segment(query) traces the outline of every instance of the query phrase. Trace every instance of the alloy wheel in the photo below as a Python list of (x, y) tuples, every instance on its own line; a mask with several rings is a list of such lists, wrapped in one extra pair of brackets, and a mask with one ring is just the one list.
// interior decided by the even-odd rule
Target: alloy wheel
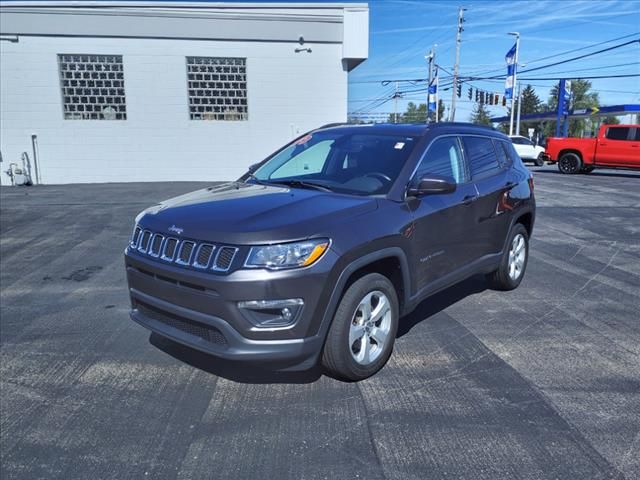
[(510, 278), (515, 281), (521, 276), (524, 269), (527, 251), (525, 238), (522, 234), (518, 233), (513, 239), (509, 252), (508, 265), (508, 273)]
[(392, 313), (390, 301), (384, 293), (376, 290), (366, 294), (359, 303), (352, 317), (349, 333), (349, 344), (351, 355), (356, 362), (362, 365), (368, 365), (376, 361), (382, 353), (386, 345), (391, 327), (391, 317)]

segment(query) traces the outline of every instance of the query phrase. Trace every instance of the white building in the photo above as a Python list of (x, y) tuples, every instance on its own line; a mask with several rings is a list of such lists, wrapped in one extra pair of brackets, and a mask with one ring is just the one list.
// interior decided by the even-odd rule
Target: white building
[(267, 4), (124, 2), (29, 2), (1, 1), (0, 8), (0, 140), (2, 185), (10, 182), (4, 171), (26, 151), (32, 157), (32, 135), (37, 135), (38, 163), (41, 181), (46, 184), (100, 182), (204, 180), (230, 180), (242, 175), (247, 166), (260, 160), (299, 133), (332, 122), (347, 121), (347, 73), (368, 57), (368, 4), (289, 3)]

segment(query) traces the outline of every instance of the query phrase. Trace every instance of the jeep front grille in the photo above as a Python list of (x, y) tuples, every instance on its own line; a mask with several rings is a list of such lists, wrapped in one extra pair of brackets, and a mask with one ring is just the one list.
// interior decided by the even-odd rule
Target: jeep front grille
[(165, 243), (162, 258), (163, 260), (172, 261), (175, 259), (175, 255), (178, 243), (178, 240), (174, 238), (168, 238)]
[(191, 262), (192, 254), (194, 249), (195, 243), (190, 241), (183, 241), (180, 248), (176, 262), (185, 265), (189, 265)]
[(146, 253), (148, 248), (149, 243), (151, 236), (151, 232), (147, 230), (146, 229), (143, 233), (138, 246), (138, 250), (143, 253)]
[(152, 238), (150, 246), (148, 251), (149, 255), (156, 257), (160, 256), (161, 250), (161, 246), (164, 239), (164, 236), (160, 234), (155, 234)]
[(213, 245), (207, 244), (201, 244), (198, 249), (194, 263), (195, 268), (196, 267), (205, 269), (208, 268), (211, 257), (213, 252), (215, 248)]
[(236, 247), (206, 243), (201, 243), (190, 240), (183, 240), (172, 237), (166, 237), (162, 234), (143, 229), (139, 226), (135, 226), (130, 242), (130, 249), (146, 255), (183, 266), (192, 267), (202, 270), (212, 270), (218, 272), (229, 272), (238, 251)]
[(230, 267), (233, 260), (238, 249), (237, 248), (225, 246), (220, 248), (216, 257), (214, 269), (220, 271), (227, 271)]
[(131, 246), (135, 247), (137, 244), (142, 230), (139, 226), (135, 226), (133, 234), (130, 243)]

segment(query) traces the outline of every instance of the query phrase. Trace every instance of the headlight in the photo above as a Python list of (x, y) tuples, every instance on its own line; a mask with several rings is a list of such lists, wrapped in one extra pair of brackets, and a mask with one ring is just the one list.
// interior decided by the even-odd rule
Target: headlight
[(293, 243), (254, 247), (252, 247), (245, 265), (248, 267), (259, 267), (273, 269), (278, 269), (304, 267), (311, 265), (321, 258), (324, 253), (328, 248), (330, 243), (329, 239), (315, 239), (306, 241)]

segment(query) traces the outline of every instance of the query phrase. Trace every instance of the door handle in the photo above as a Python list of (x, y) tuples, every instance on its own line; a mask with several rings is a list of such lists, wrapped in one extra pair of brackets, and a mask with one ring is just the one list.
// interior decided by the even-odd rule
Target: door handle
[(598, 145), (603, 146), (607, 146), (607, 143), (606, 142), (602, 142)]
[(463, 198), (462, 203), (464, 205), (469, 205), (471, 204), (478, 199), (478, 196), (476, 195), (468, 195)]

